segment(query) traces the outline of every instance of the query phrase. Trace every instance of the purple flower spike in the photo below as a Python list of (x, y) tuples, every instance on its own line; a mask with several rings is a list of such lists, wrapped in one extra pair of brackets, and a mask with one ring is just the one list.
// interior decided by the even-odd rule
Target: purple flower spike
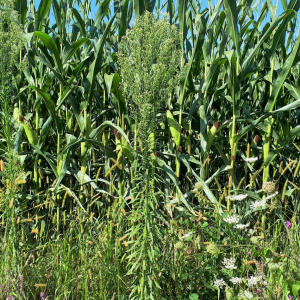
[(289, 221), (286, 221), (286, 227), (289, 229), (292, 225), (293, 224)]
[(288, 298), (289, 299), (293, 299), (293, 296), (289, 295)]
[(44, 293), (41, 293), (40, 296), (42, 298), (44, 298), (45, 294), (44, 296)]
[(256, 292), (258, 295), (260, 291), (259, 290), (258, 288), (256, 291)]
[(251, 255), (251, 249), (248, 253), (248, 255)]

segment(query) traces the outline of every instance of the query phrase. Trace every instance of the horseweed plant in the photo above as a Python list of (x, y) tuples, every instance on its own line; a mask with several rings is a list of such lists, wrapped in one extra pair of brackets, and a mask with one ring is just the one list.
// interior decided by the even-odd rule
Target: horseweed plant
[[(155, 297), (154, 287), (149, 283), (157, 271), (153, 263), (155, 261), (154, 246), (155, 235), (161, 238), (161, 233), (157, 231), (152, 231), (155, 220), (155, 212), (154, 205), (158, 204), (158, 192), (155, 186), (155, 162), (156, 158), (155, 135), (157, 120), (157, 113), (159, 109), (163, 109), (174, 88), (178, 83), (179, 78), (176, 74), (180, 63), (180, 37), (176, 27), (170, 24), (166, 17), (156, 22), (153, 13), (146, 12), (143, 16), (139, 17), (133, 27), (122, 40), (118, 60), (121, 72), (121, 88), (130, 105), (131, 116), (135, 123), (135, 143), (136, 157), (134, 175), (134, 187), (131, 192), (132, 196), (132, 206), (131, 217), (134, 225), (130, 230), (132, 236), (137, 234), (136, 241), (131, 246), (132, 253), (130, 259), (132, 267), (129, 271), (137, 273), (136, 280), (140, 280), (138, 293), (141, 300)], [(133, 258), (138, 259), (138, 264), (133, 262)], [(138, 236), (139, 231), (143, 238)], [(139, 147), (136, 146), (139, 140)], [(141, 276), (137, 275), (141, 272)]]

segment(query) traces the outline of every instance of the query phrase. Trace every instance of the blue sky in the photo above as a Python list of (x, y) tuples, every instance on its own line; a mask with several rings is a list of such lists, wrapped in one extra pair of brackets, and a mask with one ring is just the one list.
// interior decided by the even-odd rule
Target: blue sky
[[(277, 16), (281, 14), (283, 11), (282, 5), (280, 0), (278, 0)], [(201, 5), (202, 9), (208, 7), (208, 1), (206, 0), (200, 0)], [(96, 0), (93, 0), (91, 1), (92, 5), (90, 6), (99, 8), (99, 5), (96, 6)], [(261, 2), (258, 7), (260, 10), (262, 6), (263, 5), (261, 4), (266, 2), (266, 0), (261, 0)], [(41, 0), (36, 0), (35, 3), (36, 8), (37, 8)], [(213, 6), (214, 5), (217, 3), (217, 0), (211, 0)], [(52, 9), (51, 12), (50, 19), (54, 20), (53, 15)], [(276, 5), (277, 0), (272, 0), (273, 5)], [(78, 5), (75, 5), (76, 8), (78, 8)], [(94, 14), (96, 11), (96, 9), (94, 9)], [(52, 20), (51, 24), (53, 22)]]
[[(281, 2), (283, 0), (271, 0), (274, 6), (277, 4), (277, 10), (276, 15), (279, 16), (283, 11), (283, 10)], [(94, 17), (98, 9), (99, 5), (100, 4), (96, 5), (96, 0), (91, 0), (91, 7), (95, 9), (92, 9), (92, 16)], [(208, 7), (208, 0), (195, 0), (201, 2), (201, 10), (202, 10)], [(54, 24), (54, 14), (51, 6), (50, 19), (50, 26)], [(270, 21), (270, 13), (268, 13), (267, 17), (262, 24), (261, 30), (267, 22)], [(260, 4), (258, 6), (258, 10), (260, 11), (262, 7), (263, 3), (264, 3), (268, 0), (260, 0)], [(38, 8), (39, 3), (44, 0), (35, 0), (35, 7)], [(218, 1), (219, 0), (211, 0), (212, 5), (215, 6)], [(167, 0), (160, 0), (160, 3), (163, 3)], [(77, 3), (75, 6), (79, 11), (78, 5)], [(300, 16), (300, 12), (298, 12), (298, 21)], [(257, 17), (257, 13), (254, 13), (255, 17)], [(297, 26), (298, 28), (299, 24), (297, 21)], [(100, 0), (101, 2), (104, 0)], [(175, 0), (176, 2), (179, 0)], [(253, 1), (256, 2), (257, 0)], [(286, 1), (289, 2), (289, 0)]]

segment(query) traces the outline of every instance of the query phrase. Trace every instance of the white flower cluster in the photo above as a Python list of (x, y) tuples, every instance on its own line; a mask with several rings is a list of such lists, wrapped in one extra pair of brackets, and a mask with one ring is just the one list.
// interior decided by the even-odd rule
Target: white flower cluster
[(239, 229), (243, 229), (250, 226), (249, 225), (249, 224), (237, 224), (237, 225), (233, 227)]
[(231, 216), (227, 216), (227, 217), (223, 219), (226, 223), (233, 224), (237, 224), (239, 221), (239, 216), (237, 215), (233, 215)]
[(243, 293), (240, 294), (240, 295), (242, 298), (251, 299), (254, 297), (252, 293), (246, 290), (244, 290)]
[(214, 286), (218, 288), (222, 289), (222, 287), (227, 285), (225, 281), (222, 279), (216, 279), (214, 282)]
[(247, 162), (252, 163), (258, 160), (258, 157), (251, 157), (249, 158), (245, 158), (244, 161)]
[(251, 203), (250, 208), (251, 209), (255, 209), (259, 207), (265, 206), (266, 204), (266, 199), (262, 199), (261, 201), (256, 201)]
[(248, 286), (252, 286), (255, 285), (261, 280), (262, 276), (251, 276), (251, 277), (247, 279), (248, 283)]
[(268, 264), (268, 266), (270, 270), (274, 270), (279, 269), (282, 264), (283, 263), (278, 262), (280, 263), (274, 263), (272, 262)]
[(245, 199), (249, 196), (246, 194), (240, 194), (238, 195), (230, 195), (226, 198), (229, 200), (234, 201), (240, 201)]
[(264, 200), (267, 200), (275, 197), (278, 193), (278, 191), (276, 191), (276, 192), (266, 197)]
[(249, 229), (247, 234), (248, 236), (252, 236), (255, 232), (255, 230), (253, 229)]
[(234, 284), (240, 284), (242, 282), (242, 278), (237, 277), (233, 277), (229, 280)]
[(236, 259), (232, 257), (233, 258), (226, 259), (228, 258), (224, 258), (223, 263), (225, 268), (230, 269), (236, 269), (237, 267), (235, 265)]
[(189, 237), (194, 233), (192, 232), (188, 232), (188, 233), (180, 237), (180, 239), (184, 239)]

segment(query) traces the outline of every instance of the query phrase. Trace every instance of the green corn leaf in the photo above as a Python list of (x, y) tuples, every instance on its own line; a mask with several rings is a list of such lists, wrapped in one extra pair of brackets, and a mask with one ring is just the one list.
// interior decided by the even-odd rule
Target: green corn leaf
[(298, 11), (300, 7), (300, 0), (290, 0), (288, 5), (288, 9), (291, 9), (295, 11)]
[(271, 23), (269, 28), (259, 40), (259, 41), (251, 52), (247, 57), (243, 63), (242, 68), (242, 78), (244, 78), (248, 72), (249, 71), (248, 69), (252, 62), (256, 54), (260, 51), (261, 51), (261, 47), (263, 44), (277, 27), (280, 22), (291, 15), (292, 14), (294, 14), (293, 10), (288, 10), (279, 16)]
[(19, 16), (19, 23), (23, 25), (25, 25), (26, 18), (27, 14), (27, 0), (18, 0), (14, 1), (15, 8), (14, 6), (15, 11), (17, 11)]
[(136, 18), (140, 17), (144, 12), (145, 10), (144, 0), (133, 0), (133, 4), (134, 12)]
[(88, 99), (86, 100), (91, 100), (93, 93), (95, 82), (96, 77), (97, 75), (100, 71), (102, 66), (103, 54), (103, 48), (106, 42), (107, 37), (113, 24), (115, 18), (118, 12), (118, 10), (111, 19), (106, 28), (102, 36), (98, 41), (95, 47), (95, 59), (91, 66), (90, 65), (89, 71), (86, 82), (84, 87), (85, 93)]
[(31, 88), (38, 92), (41, 95), (52, 118), (55, 122), (57, 129), (58, 133), (61, 134), (63, 133), (63, 129), (62, 126), (61, 121), (55, 110), (55, 105), (51, 98), (49, 94), (48, 94), (42, 90), (36, 87), (29, 87)]
[(178, 0), (178, 12), (179, 24), (180, 32), (182, 36), (182, 43), (181, 41), (182, 50), (184, 50), (184, 42), (186, 38), (187, 32), (187, 28), (186, 23), (187, 25), (186, 19), (187, 1), (188, 0)]
[(210, 67), (210, 68), (205, 81), (202, 88), (203, 93), (206, 91), (211, 87), (209, 86), (214, 86), (217, 80), (219, 80), (219, 76), (220, 70), (223, 65), (227, 60), (228, 59), (219, 57), (215, 60), (214, 60)]
[(63, 32), (62, 31), (62, 25), (61, 14), (59, 6), (57, 0), (52, 0), (52, 6), (55, 18), (56, 24), (58, 28), (59, 33)]
[(201, 156), (202, 158), (206, 150), (207, 144), (207, 122), (205, 113), (205, 109), (203, 105), (201, 105), (199, 109), (200, 119), (200, 134), (201, 152)]
[(73, 113), (74, 113), (76, 120), (80, 129), (81, 133), (83, 133), (85, 128), (83, 116), (82, 116), (78, 107), (77, 101), (75, 99), (71, 93), (68, 98), (69, 101), (71, 105)]
[(294, 63), (296, 55), (298, 54), (300, 42), (300, 37), (299, 35), (295, 43), (293, 50), (285, 62), (281, 71), (279, 75), (276, 79), (273, 84), (273, 87), (272, 94), (266, 106), (266, 111), (270, 112), (273, 111), (277, 98), (282, 87)]
[(281, 148), (282, 149), (278, 149), (274, 151), (270, 151), (268, 154), (266, 159), (265, 159), (263, 164), (262, 167), (269, 166), (274, 160), (278, 155), (278, 154), (282, 152), (283, 149)]
[[(42, 55), (36, 48), (36, 53), (41, 62), (44, 64), (53, 72), (56, 77), (60, 82), (63, 87), (64, 85), (65, 87), (66, 83), (62, 75), (58, 72), (55, 69), (51, 63), (46, 56)], [(47, 49), (46, 50), (47, 52)]]
[(95, 19), (95, 26), (98, 27), (99, 27), (101, 23), (104, 18), (109, 12), (109, 10), (110, 0), (104, 0), (100, 5), (100, 6), (96, 14)]
[(125, 0), (124, 4), (123, 4), (121, 17), (120, 22), (119, 37), (119, 43), (124, 35), (125, 37), (127, 26), (127, 17), (129, 2), (129, 0)]
[(220, 206), (218, 201), (212, 192), (209, 188), (207, 184), (197, 175), (193, 169), (192, 168), (192, 173), (193, 173), (197, 181), (201, 183), (202, 187), (208, 198), (213, 204), (215, 204), (218, 209), (219, 213), (222, 214), (223, 212)]
[[(35, 31), (34, 34), (36, 36), (41, 39), (44, 44), (51, 53), (52, 53), (55, 64), (59, 72), (62, 73), (62, 62), (56, 45), (54, 41), (50, 36), (45, 33), (39, 31)], [(41, 2), (43, 2), (42, 0)]]
[(18, 152), (21, 144), (22, 138), (22, 136), (24, 132), (24, 126), (21, 124), (16, 135), (14, 143), (14, 154), (15, 156)]
[(90, 215), (88, 213), (82, 205), (80, 201), (76, 195), (71, 189), (67, 187), (62, 184), (61, 185), (60, 187), (68, 193), (68, 195), (69, 195), (74, 198), (77, 203), (79, 206), (83, 211), (86, 215)]
[(127, 136), (123, 130), (120, 127), (109, 121), (104, 121), (104, 122), (90, 133), (89, 138), (92, 139), (96, 137), (101, 130), (103, 130), (107, 127), (111, 127), (117, 129), (121, 135), (127, 142), (131, 149), (131, 145), (129, 140)]
[(56, 166), (53, 162), (49, 157), (50, 155), (47, 153), (43, 153), (40, 148), (35, 145), (32, 144), (31, 146), (34, 150), (34, 153), (36, 153), (41, 156), (47, 161), (51, 168), (56, 178), (58, 178), (59, 177), (57, 173)]
[(190, 59), (188, 64), (188, 68), (185, 73), (185, 76), (184, 83), (178, 103), (181, 107), (182, 106), (184, 98), (185, 98), (185, 92), (189, 77), (196, 53), (198, 54), (204, 42), (205, 33), (206, 29), (206, 23), (203, 15), (201, 15), (200, 20), (200, 26), (199, 26), (197, 38), (195, 46), (193, 50), (193, 53)]
[(276, 115), (277, 113), (285, 111), (289, 111), (296, 108), (300, 106), (300, 99), (291, 103), (276, 110), (272, 112), (269, 112), (267, 113), (255, 120), (246, 120), (251, 124), (244, 127), (237, 135), (237, 140), (241, 139), (241, 138), (256, 126), (261, 122), (268, 118), (268, 117), (272, 115)]
[(296, 137), (299, 137), (300, 131), (300, 125), (295, 126), (291, 131), (290, 131), (286, 137), (285, 141), (284, 142), (285, 145), (291, 142), (292, 139)]
[(49, 13), (50, 12), (51, 0), (42, 0), (44, 1), (40, 1), (40, 3), (38, 9), (36, 13), (35, 23), (34, 25), (35, 31), (39, 31), (42, 29), (42, 25), (46, 17)]
[[(111, 194), (104, 190), (100, 189), (92, 179), (86, 174), (84, 174), (80, 171), (78, 171), (77, 176), (80, 183), (81, 184), (83, 185), (90, 184), (94, 190), (98, 193), (101, 193), (112, 196)], [(117, 190), (116, 187), (115, 190)]]
[(83, 143), (99, 146), (104, 153), (106, 154), (107, 158), (111, 158), (109, 157), (116, 159), (116, 155), (113, 150), (109, 147), (104, 145), (102, 142), (92, 139), (80, 138), (82, 139), (79, 139), (75, 142), (72, 143), (68, 145), (61, 151), (61, 155), (62, 155), (70, 149), (75, 149)]
[(214, 179), (215, 178), (217, 177), (222, 173), (231, 169), (232, 167), (229, 165), (225, 165), (227, 166), (223, 166), (218, 169), (215, 173), (206, 180), (205, 181), (205, 182), (207, 185), (211, 183)]
[(219, 18), (219, 20), (218, 21), (223, 18), (222, 14), (223, 12), (220, 13), (221, 8), (223, 4), (223, 0), (219, 0), (216, 5), (212, 14), (210, 17), (210, 21), (207, 27), (209, 28), (213, 27), (214, 24), (217, 18), (218, 16)]
[(172, 136), (174, 140), (177, 147), (181, 146), (180, 145), (180, 136), (181, 130), (179, 125), (175, 119), (174, 119), (172, 114), (168, 109), (166, 115), (167, 116), (167, 120), (171, 133)]
[(238, 13), (235, 1), (227, 0), (223, 0), (223, 4), (225, 11), (226, 17), (227, 19), (231, 37), (235, 46), (236, 51), (239, 58), (241, 56), (240, 49), (240, 39), (241, 41), (240, 34), (238, 28)]
[(63, 64), (67, 63), (67, 62), (76, 52), (80, 47), (89, 41), (89, 39), (87, 38), (82, 38), (75, 42), (64, 52), (62, 60), (63, 60)]
[(72, 8), (72, 12), (74, 17), (77, 22), (77, 26), (78, 26), (83, 37), (86, 37), (87, 36), (85, 28), (85, 25), (83, 20), (81, 16), (77, 10), (76, 8)]

